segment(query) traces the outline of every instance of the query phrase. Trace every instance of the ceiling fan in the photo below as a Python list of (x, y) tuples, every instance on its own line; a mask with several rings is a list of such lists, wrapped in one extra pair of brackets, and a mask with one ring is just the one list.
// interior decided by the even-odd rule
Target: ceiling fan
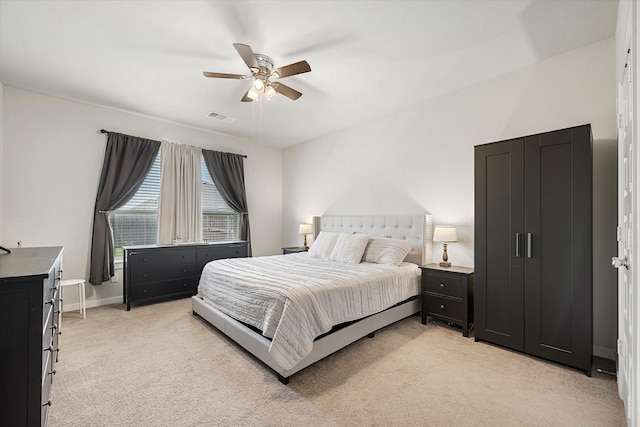
[(263, 93), (270, 100), (276, 97), (278, 93), (283, 95), (293, 100), (297, 99), (303, 94), (294, 89), (279, 82), (271, 81), (273, 80), (280, 79), (312, 71), (309, 65), (305, 60), (274, 69), (274, 62), (270, 57), (262, 54), (254, 53), (249, 45), (238, 43), (232, 44), (251, 71), (251, 75), (231, 74), (227, 73), (207, 72), (203, 72), (205, 77), (234, 79), (245, 79), (253, 77), (254, 81), (251, 87), (244, 95), (241, 102), (250, 102), (259, 98)]

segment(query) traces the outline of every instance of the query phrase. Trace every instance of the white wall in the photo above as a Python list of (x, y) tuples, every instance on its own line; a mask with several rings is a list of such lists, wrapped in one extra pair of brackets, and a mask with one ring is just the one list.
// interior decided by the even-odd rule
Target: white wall
[[(608, 151), (616, 136), (615, 103), (616, 97), (614, 43), (613, 38), (544, 61), (521, 70), (467, 88), (364, 124), (291, 147), (283, 152), (283, 228), (285, 245), (299, 245), (301, 240), (297, 232), (297, 224), (320, 214), (386, 214), (432, 212), (435, 224), (452, 223), (458, 227), (459, 242), (449, 245), (449, 260), (458, 265), (473, 266), (474, 182), (474, 145), (588, 123), (592, 124), (597, 179), (613, 179), (616, 173), (603, 175), (599, 171), (616, 168), (615, 156), (599, 154)], [(594, 241), (594, 287), (598, 293), (615, 294), (615, 272), (607, 266), (613, 253), (601, 250), (603, 246), (615, 252), (615, 212), (607, 211), (595, 226), (608, 231), (593, 236), (607, 241)], [(606, 356), (612, 358), (615, 345), (615, 328), (616, 304), (607, 298), (605, 305), (595, 300), (594, 324), (600, 324), (594, 337), (594, 345), (607, 349)], [(615, 192), (615, 179), (605, 191)], [(435, 256), (441, 253), (439, 247), (434, 247)], [(607, 323), (606, 332), (602, 331), (602, 322)]]
[(3, 210), (2, 206), (3, 194), (3, 174), (2, 172), (3, 158), (3, 98), (4, 86), (0, 81), (0, 242), (2, 242), (2, 236)]
[[(14, 247), (19, 239), (24, 247), (64, 245), (64, 274), (66, 278), (88, 278), (92, 223), (96, 193), (106, 144), (106, 136), (98, 131), (102, 129), (158, 140), (164, 140), (216, 150), (246, 154), (245, 173), (254, 255), (281, 254), (282, 180), (282, 151), (250, 142), (96, 106), (52, 97), (5, 86), (3, 95), (4, 111), (2, 178), (5, 182), (2, 193), (2, 245)], [(122, 282), (87, 287), (87, 306), (122, 302)], [(77, 302), (74, 294), (65, 297), (66, 308), (74, 307)]]

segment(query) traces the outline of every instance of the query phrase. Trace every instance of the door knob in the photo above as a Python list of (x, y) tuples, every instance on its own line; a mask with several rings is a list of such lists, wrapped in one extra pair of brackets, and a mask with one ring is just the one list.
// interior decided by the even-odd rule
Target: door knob
[(615, 268), (619, 268), (624, 267), (629, 270), (629, 262), (627, 257), (622, 258), (616, 257), (612, 257), (612, 264)]

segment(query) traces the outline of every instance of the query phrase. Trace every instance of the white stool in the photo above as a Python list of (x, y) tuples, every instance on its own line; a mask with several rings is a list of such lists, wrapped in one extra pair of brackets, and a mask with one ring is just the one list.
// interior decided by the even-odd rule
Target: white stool
[[(78, 286), (78, 289), (80, 312), (83, 315), (83, 319), (86, 319), (86, 311), (85, 288), (85, 280), (81, 279), (71, 279), (67, 280), (60, 280), (61, 293), (64, 287), (76, 285)], [(64, 301), (64, 296), (61, 304), (60, 311), (62, 314)]]

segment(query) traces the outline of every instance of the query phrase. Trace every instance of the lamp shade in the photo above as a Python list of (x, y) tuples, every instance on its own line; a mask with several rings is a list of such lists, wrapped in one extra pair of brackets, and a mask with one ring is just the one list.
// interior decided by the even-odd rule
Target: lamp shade
[(304, 224), (304, 223), (299, 225), (299, 234), (312, 234), (312, 224)]
[(434, 230), (433, 241), (436, 242), (456, 242), (457, 238), (456, 227), (452, 225), (437, 225)]

